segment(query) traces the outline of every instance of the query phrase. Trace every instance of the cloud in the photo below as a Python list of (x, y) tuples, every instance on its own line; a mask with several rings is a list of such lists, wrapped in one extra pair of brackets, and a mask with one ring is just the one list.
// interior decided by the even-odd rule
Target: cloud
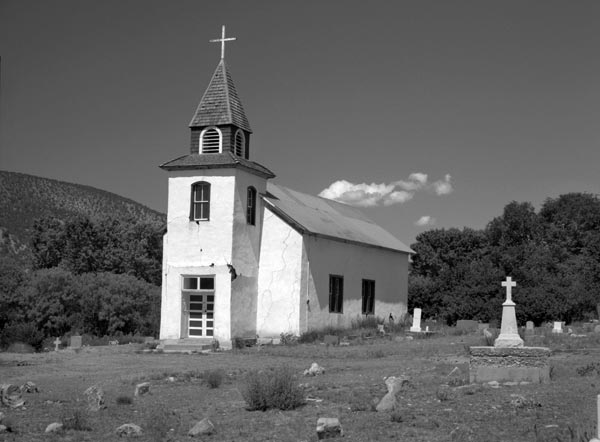
[(354, 184), (344, 180), (340, 180), (333, 183), (327, 188), (322, 191), (319, 196), (351, 205), (366, 207), (377, 205), (386, 196), (392, 193), (394, 189), (394, 185), (378, 184), (373, 183), (371, 184)]
[(390, 206), (396, 204), (402, 204), (412, 199), (417, 191), (424, 190), (433, 191), (438, 195), (444, 195), (454, 191), (450, 183), (451, 175), (446, 175), (444, 179), (428, 184), (428, 175), (421, 172), (415, 172), (410, 174), (407, 180), (400, 180), (392, 182), (388, 184), (383, 183), (379, 184), (375, 183), (367, 184), (366, 183), (356, 184), (350, 182), (346, 180), (339, 180), (334, 182), (328, 187), (320, 192), (318, 196), (350, 205), (362, 207), (370, 207), (379, 205)]
[(433, 183), (433, 187), (436, 194), (439, 195), (444, 195), (449, 194), (453, 192), (453, 188), (450, 182), (451, 178), (451, 175), (447, 174), (446, 173), (444, 180), (440, 180)]
[(389, 206), (394, 204), (403, 203), (413, 198), (414, 194), (409, 192), (403, 191), (394, 191), (383, 198), (383, 206)]
[(423, 187), (427, 184), (428, 175), (420, 172), (416, 172), (411, 174), (408, 181), (404, 181), (400, 180), (393, 183), (392, 184), (401, 188), (407, 191), (412, 191), (417, 190)]
[(415, 223), (416, 226), (431, 226), (435, 224), (436, 223), (436, 219), (430, 216), (421, 216)]

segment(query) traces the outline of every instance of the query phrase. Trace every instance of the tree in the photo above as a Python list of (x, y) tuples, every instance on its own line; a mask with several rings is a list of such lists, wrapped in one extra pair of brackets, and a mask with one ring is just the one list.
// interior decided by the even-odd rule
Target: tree
[(33, 225), (32, 241), (33, 263), (34, 269), (39, 269), (55, 267), (59, 265), (62, 259), (62, 255), (65, 244), (65, 234), (64, 223), (59, 219), (52, 217), (39, 218), (34, 220)]

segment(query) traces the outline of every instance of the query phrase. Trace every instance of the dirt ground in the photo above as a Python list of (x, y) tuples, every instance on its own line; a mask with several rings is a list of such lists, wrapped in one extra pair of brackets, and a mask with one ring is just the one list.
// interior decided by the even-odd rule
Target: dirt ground
[[(216, 433), (201, 440), (215, 441), (315, 441), (318, 417), (338, 417), (343, 428), (345, 441), (550, 441), (587, 441), (595, 432), (596, 397), (600, 392), (600, 375), (593, 364), (600, 361), (600, 347), (581, 345), (566, 350), (564, 344), (551, 355), (552, 383), (509, 386), (460, 386), (468, 377), (468, 345), (482, 345), (480, 336), (447, 336), (423, 340), (403, 341), (381, 338), (345, 347), (331, 347), (320, 344), (250, 348), (244, 350), (192, 355), (140, 353), (140, 345), (88, 347), (76, 353), (69, 350), (37, 354), (0, 353), (0, 383), (22, 384), (30, 380), (38, 386), (40, 393), (24, 393), (26, 407), (14, 410), (0, 407), (15, 432), (0, 434), (0, 441), (119, 441), (114, 429), (127, 422), (141, 425), (144, 435), (140, 440), (191, 440), (186, 433), (198, 420), (207, 417), (215, 424)], [(282, 366), (292, 367), (310, 400), (304, 406), (292, 411), (248, 411), (239, 389), (248, 370)], [(44, 433), (46, 426), (85, 407), (83, 391), (95, 383), (104, 389), (107, 407), (97, 412), (83, 412), (84, 417), (91, 430), (49, 435)], [(411, 382), (400, 394), (400, 407), (392, 420), (391, 414), (374, 412), (372, 404), (387, 392), (383, 379), (388, 376), (407, 376)], [(185, 374), (210, 369), (222, 369), (226, 376), (220, 388), (212, 389), (200, 379)], [(151, 382), (151, 393), (134, 399), (131, 404), (117, 404), (118, 396), (132, 397), (136, 383)], [(313, 361), (325, 368), (325, 375), (303, 378), (302, 373)]]

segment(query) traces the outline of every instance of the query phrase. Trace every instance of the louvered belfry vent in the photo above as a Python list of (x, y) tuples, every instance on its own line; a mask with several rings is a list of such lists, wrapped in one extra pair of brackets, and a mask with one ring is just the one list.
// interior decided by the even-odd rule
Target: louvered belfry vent
[(222, 136), (216, 128), (210, 128), (202, 133), (200, 143), (201, 141), (202, 148), (201, 152), (204, 154), (209, 153), (221, 153)]

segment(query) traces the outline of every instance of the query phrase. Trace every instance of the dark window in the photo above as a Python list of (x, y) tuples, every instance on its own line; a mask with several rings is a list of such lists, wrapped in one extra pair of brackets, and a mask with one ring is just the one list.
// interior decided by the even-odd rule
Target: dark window
[(368, 315), (370, 314), (374, 314), (375, 286), (375, 281), (363, 279), (362, 282), (362, 314)]
[(248, 187), (247, 192), (247, 223), (251, 225), (255, 225), (256, 217), (256, 189), (253, 187)]
[(343, 309), (343, 276), (333, 275), (329, 275), (329, 313), (342, 313)]
[(210, 214), (210, 183), (204, 182), (199, 182), (192, 185), (190, 220), (197, 221), (208, 221)]

